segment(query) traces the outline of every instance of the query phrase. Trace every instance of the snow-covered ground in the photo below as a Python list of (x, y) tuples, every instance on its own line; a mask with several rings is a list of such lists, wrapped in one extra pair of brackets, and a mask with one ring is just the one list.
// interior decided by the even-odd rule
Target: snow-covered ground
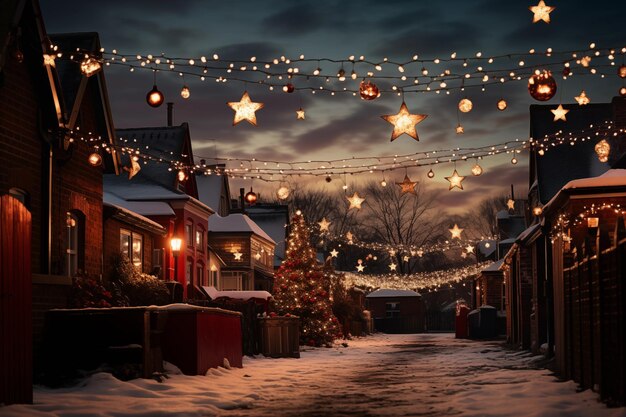
[(309, 349), (298, 359), (245, 358), (243, 369), (212, 369), (204, 376), (173, 375), (162, 383), (151, 380), (118, 381), (107, 373), (95, 374), (76, 387), (63, 389), (35, 388), (35, 405), (16, 405), (0, 408), (0, 416), (32, 417), (45, 416), (61, 416), (65, 417), (94, 416), (120, 417), (129, 416), (353, 416), (525, 416), (626, 417), (626, 408), (609, 409), (597, 401), (597, 395), (589, 391), (577, 393), (574, 382), (558, 382), (548, 370), (534, 369), (538, 358), (525, 353), (503, 350), (498, 343), (457, 340), (450, 334), (378, 335), (347, 342), (349, 347)]

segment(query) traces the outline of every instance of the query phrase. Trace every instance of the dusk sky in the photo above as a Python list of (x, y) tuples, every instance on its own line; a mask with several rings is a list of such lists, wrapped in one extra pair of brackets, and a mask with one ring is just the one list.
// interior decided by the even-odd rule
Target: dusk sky
[[(415, 53), (422, 58), (448, 58), (453, 51), (460, 56), (474, 56), (479, 50), (486, 56), (552, 48), (556, 51), (586, 49), (592, 41), (600, 48), (626, 46), (623, 24), (626, 3), (614, 1), (550, 0), (552, 22), (532, 24), (532, 14), (528, 9), (535, 1), (474, 1), (450, 0), (445, 2), (403, 1), (317, 1), (313, 2), (259, 1), (210, 2), (195, 0), (150, 0), (93, 2), (89, 1), (42, 1), (45, 24), (49, 33), (97, 31), (104, 49), (123, 53), (185, 57), (217, 54), (226, 59), (293, 57), (344, 59), (351, 55), (377, 60), (409, 61)], [(222, 83), (186, 78), (192, 97), (186, 101), (178, 95), (183, 82), (175, 73), (159, 73), (158, 84), (168, 101), (174, 101), (174, 123), (189, 122), (196, 157), (227, 156), (292, 161), (402, 154), (426, 150), (476, 146), (528, 138), (529, 127), (528, 108), (534, 102), (527, 92), (526, 80), (488, 87), (485, 93), (476, 88), (465, 93), (475, 103), (473, 112), (460, 115), (465, 134), (456, 136), (458, 91), (445, 94), (404, 94), (410, 112), (430, 115), (416, 127), (421, 141), (417, 142), (405, 135), (389, 143), (392, 126), (379, 116), (398, 112), (402, 99), (393, 93), (383, 94), (378, 100), (366, 102), (346, 93), (333, 96), (302, 91), (291, 94), (261, 86), (234, 82)], [(426, 179), (427, 168), (412, 168), (407, 174), (441, 192), (440, 203), (461, 210), (487, 196), (508, 194), (512, 182), (519, 197), (526, 193), (528, 177), (527, 155), (523, 153), (517, 166), (511, 166), (510, 155), (497, 156), (481, 162), (486, 174), (466, 179), (463, 191), (449, 191), (445, 179), (453, 170), (451, 163), (435, 167), (436, 179)], [(150, 71), (129, 72), (125, 67), (106, 67), (106, 75), (116, 128), (166, 125), (166, 108), (151, 109), (144, 100), (153, 83)], [(622, 85), (613, 68), (604, 80), (597, 76), (574, 77), (564, 81), (558, 75), (559, 93), (546, 104), (571, 103), (583, 88), (594, 103), (609, 102)], [(254, 101), (265, 102), (265, 108), (257, 112), (258, 128), (245, 123), (232, 127), (233, 112), (225, 102), (238, 101), (246, 88)], [(473, 160), (458, 164), (460, 175), (469, 175)], [(496, 110), (496, 102), (503, 96), (510, 106), (503, 113)], [(405, 170), (384, 174), (395, 181), (401, 181)], [(339, 65), (322, 62), (324, 72), (335, 73)], [(302, 106), (306, 112), (306, 121), (296, 120), (295, 111)], [(340, 180), (327, 185), (318, 177), (319, 187), (340, 188)], [(421, 64), (406, 67), (408, 76), (419, 73)], [(346, 85), (356, 88), (361, 78), (346, 81)], [(230, 189), (250, 183), (238, 181)]]

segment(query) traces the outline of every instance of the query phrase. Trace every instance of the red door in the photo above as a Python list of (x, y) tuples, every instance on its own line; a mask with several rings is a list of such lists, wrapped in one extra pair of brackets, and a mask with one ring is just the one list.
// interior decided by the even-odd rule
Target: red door
[(0, 403), (8, 404), (15, 403), (32, 403), (32, 305), (31, 250), (31, 214), (20, 201), (8, 195), (2, 195), (0, 199)]

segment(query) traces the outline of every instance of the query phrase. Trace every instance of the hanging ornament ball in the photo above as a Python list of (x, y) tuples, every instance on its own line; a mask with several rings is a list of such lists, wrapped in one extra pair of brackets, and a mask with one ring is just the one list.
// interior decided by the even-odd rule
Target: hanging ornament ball
[(289, 83), (283, 86), (283, 91), (287, 93), (293, 93), (295, 90), (295, 86), (291, 83)]
[(146, 98), (147, 103), (152, 107), (155, 108), (159, 107), (164, 101), (164, 95), (160, 92), (155, 84), (151, 90), (147, 93)]
[(618, 69), (618, 74), (620, 78), (626, 78), (626, 65), (621, 65)]
[(181, 90), (180, 94), (183, 99), (188, 99), (190, 96), (190, 89), (185, 85), (184, 85)]
[(508, 107), (506, 100), (502, 99), (501, 99), (497, 102), (497, 106), (498, 110), (503, 111)]
[(557, 84), (550, 71), (546, 70), (542, 71), (537, 70), (534, 75), (529, 78), (528, 85), (528, 90), (530, 94), (535, 100), (542, 101), (550, 100), (556, 93), (557, 89)]
[(599, 161), (604, 163), (607, 162), (610, 154), (610, 150), (611, 148), (609, 143), (604, 139), (603, 139), (595, 145), (595, 151), (598, 157)]
[(483, 173), (483, 169), (482, 168), (479, 164), (475, 164), (472, 168), (471, 171), (474, 176), (479, 176)]
[(362, 99), (370, 101), (380, 97), (380, 93), (379, 89), (375, 84), (368, 81), (361, 81), (359, 88), (360, 95)]
[(332, 180), (331, 176), (326, 176), (325, 181), (328, 183), (330, 183)]
[(100, 166), (102, 163), (102, 158), (98, 152), (94, 152), (89, 155), (88, 160), (89, 164), (95, 167)]
[(511, 159), (511, 163), (514, 165), (518, 163), (518, 161), (516, 157), (514, 157)]
[(436, 175), (435, 174), (432, 169), (430, 169), (427, 174), (428, 178), (432, 178)]
[(619, 91), (619, 94), (622, 96), (626, 96), (626, 87), (621, 87)]
[(290, 194), (290, 190), (289, 188), (285, 186), (281, 186), (277, 191), (277, 196), (280, 200), (284, 200), (288, 198)]
[(562, 71), (562, 75), (565, 77), (569, 77), (567, 76), (571, 75), (571, 68), (569, 67), (564, 67)]
[(473, 106), (473, 105), (472, 101), (466, 98), (464, 98), (458, 103), (458, 107), (461, 112), (466, 113), (470, 112), (472, 110)]
[(256, 203), (257, 199), (258, 198), (256, 193), (253, 192), (252, 187), (251, 189), (244, 197), (245, 201), (250, 205), (252, 205)]
[(386, 187), (387, 186), (387, 182), (384, 180), (383, 179), (380, 183), (380, 184), (382, 187)]

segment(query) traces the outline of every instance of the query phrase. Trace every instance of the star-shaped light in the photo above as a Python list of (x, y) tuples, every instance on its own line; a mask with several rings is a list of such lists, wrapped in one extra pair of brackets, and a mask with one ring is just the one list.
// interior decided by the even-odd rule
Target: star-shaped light
[(570, 111), (568, 110), (563, 108), (561, 103), (556, 109), (549, 110), (554, 114), (554, 121), (556, 121), (561, 120), (566, 121), (566, 117), (565, 115)]
[(301, 107), (300, 109), (296, 111), (297, 119), (298, 120), (304, 120), (305, 118), (305, 112)]
[(360, 197), (357, 192), (355, 192), (352, 197), (346, 197), (350, 204), (348, 209), (354, 209), (352, 208), (361, 209), (362, 204), (365, 200), (366, 199)]
[(388, 265), (391, 272), (392, 271), (396, 271), (396, 269), (397, 265), (393, 262), (392, 262)]
[(238, 251), (237, 251), (233, 253), (234, 257), (234, 259), (238, 261), (242, 260), (242, 256), (243, 254)]
[(391, 136), (391, 142), (403, 134), (406, 134), (418, 141), (419, 141), (418, 135), (415, 126), (425, 119), (428, 115), (420, 114), (411, 114), (403, 101), (399, 111), (396, 115), (386, 115), (380, 116), (385, 120), (394, 125), (394, 129)]
[(331, 223), (332, 222), (327, 221), (327, 220), (325, 217), (321, 220), (323, 221), (318, 222), (318, 224), (320, 227), (320, 231), (329, 231), (329, 227)]
[(464, 127), (460, 124), (458, 124), (456, 128), (456, 134), (464, 134)]
[(335, 257), (337, 257), (339, 252), (335, 249), (333, 249), (330, 253), (331, 257), (337, 258)]
[(507, 204), (507, 208), (510, 210), (514, 210), (515, 208), (515, 200), (509, 198), (506, 204)]
[(133, 158), (131, 158), (130, 163), (130, 167), (124, 167), (124, 171), (125, 169), (129, 174), (129, 179), (132, 179), (141, 169), (141, 167), (139, 163)]
[(474, 251), (474, 247), (471, 245), (467, 245), (465, 249), (466, 249), (467, 253), (473, 253)]
[(233, 126), (239, 123), (244, 120), (255, 126), (257, 125), (256, 115), (255, 112), (263, 108), (265, 103), (256, 102), (252, 102), (246, 90), (239, 102), (227, 102), (228, 106), (232, 108), (235, 112), (233, 122)]
[(461, 239), (461, 233), (462, 233), (464, 229), (457, 227), (459, 226), (455, 223), (453, 228), (449, 229), (450, 232), (452, 236), (451, 238), (453, 239), (456, 238)]
[(365, 267), (364, 265), (360, 264), (356, 266), (357, 272), (363, 272)]
[(536, 6), (530, 6), (529, 9), (534, 14), (533, 19), (533, 23), (536, 23), (540, 21), (543, 21), (550, 24), (550, 13), (556, 8), (551, 6), (547, 6), (543, 0), (540, 0)]
[(590, 103), (590, 99), (587, 96), (584, 90), (582, 90), (579, 96), (576, 96), (575, 99), (579, 105), (586, 105)]
[(405, 174), (405, 176), (403, 182), (396, 183), (397, 185), (401, 187), (401, 194), (403, 195), (407, 193), (411, 193), (415, 195), (416, 195), (415, 186), (416, 188), (417, 182), (413, 182), (409, 179), (408, 175)]
[(423, 256), (424, 252), (423, 250), (418, 250), (417, 253), (418, 256), (421, 257)]
[(444, 178), (449, 181), (450, 185), (449, 186), (449, 190), (451, 190), (456, 187), (462, 190), (463, 190), (463, 188), (462, 183), (465, 178), (464, 176), (460, 176), (457, 171), (456, 168), (451, 176), (447, 177)]
[(346, 233), (346, 237), (351, 244), (353, 240), (353, 235), (350, 231)]
[(410, 259), (408, 255), (407, 257), (406, 254), (403, 258), (404, 263), (405, 262), (409, 262)]

